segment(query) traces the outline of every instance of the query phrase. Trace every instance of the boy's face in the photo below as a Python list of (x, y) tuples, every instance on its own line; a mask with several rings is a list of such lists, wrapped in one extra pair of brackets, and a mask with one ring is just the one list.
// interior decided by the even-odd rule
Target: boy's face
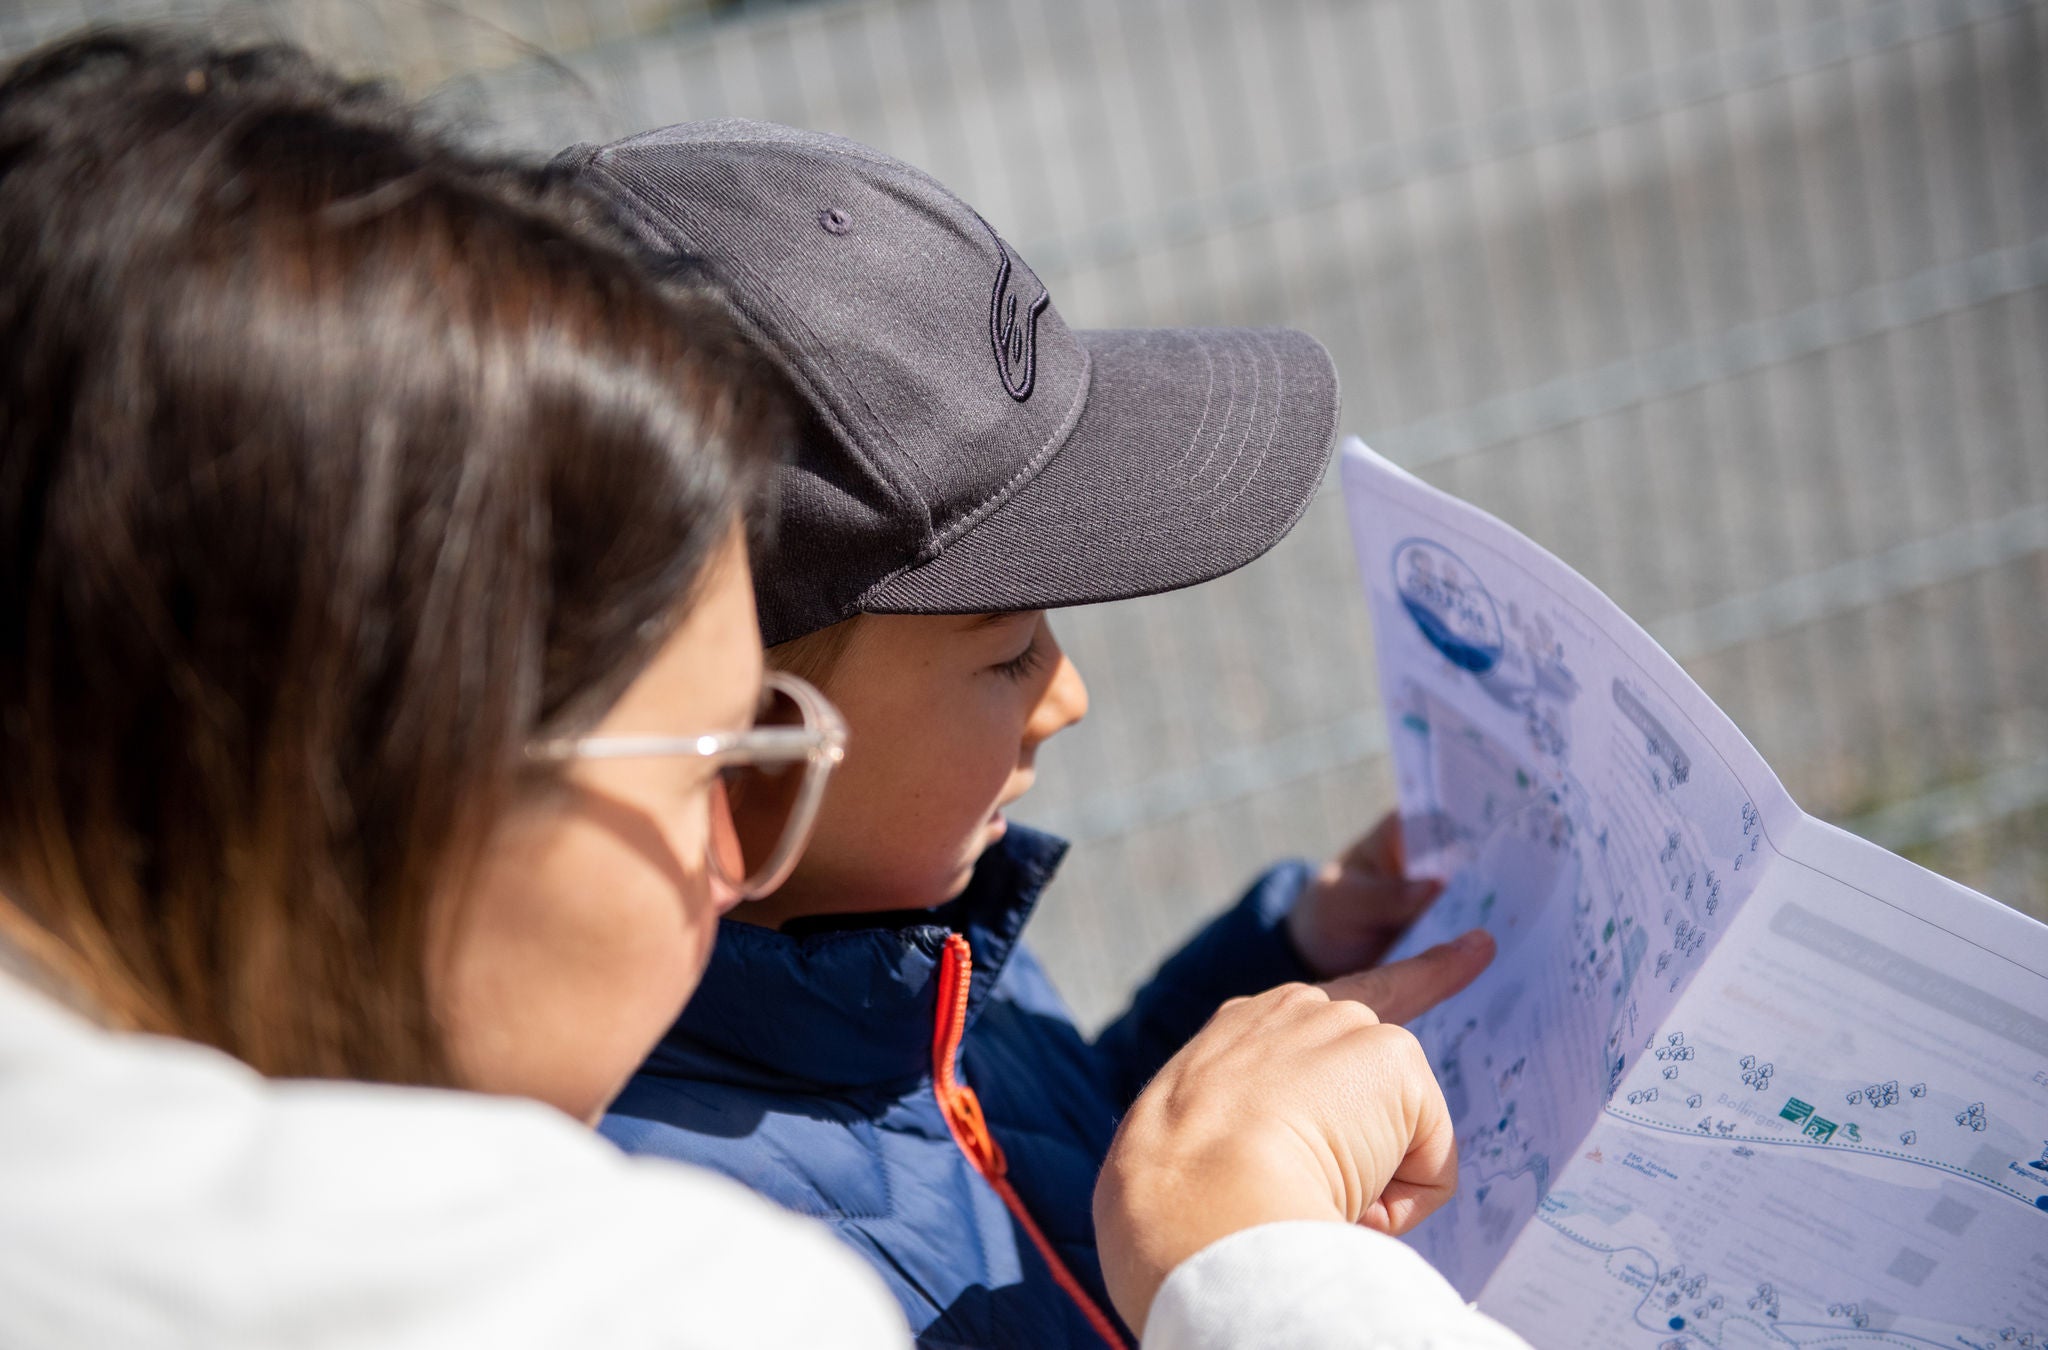
[(734, 917), (772, 926), (797, 916), (932, 907), (964, 891), (977, 858), (1007, 827), (1000, 811), (1032, 786), (1036, 747), (1085, 715), (1086, 686), (1057, 643), (1042, 610), (975, 616), (863, 616), (823, 688), (845, 717), (850, 731), (848, 757), (834, 777), (809, 847), (793, 875), (773, 896), (741, 906)]

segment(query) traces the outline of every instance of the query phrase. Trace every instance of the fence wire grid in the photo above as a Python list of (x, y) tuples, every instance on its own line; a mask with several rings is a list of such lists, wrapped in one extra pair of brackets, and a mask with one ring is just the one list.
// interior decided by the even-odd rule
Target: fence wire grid
[[(293, 38), (354, 70), (389, 73), (489, 139), (542, 152), (707, 115), (761, 117), (850, 135), (930, 170), (978, 207), (1029, 260), (1074, 327), (1288, 323), (1328, 343), (1344, 379), (1344, 426), (1431, 481), (1505, 518), (1592, 578), (1664, 643), (1757, 744), (1804, 807), (2037, 916), (2048, 916), (2048, 2), (2011, 0), (893, 0), (721, 5), (698, 0), (305, 0), (197, 7), (174, 0), (0, 0), (0, 60), (82, 23), (166, 19)], [(1040, 784), (1019, 813), (1077, 842), (1033, 932), (1084, 1024), (1100, 1023), (1163, 955), (1270, 859), (1331, 854), (1392, 803), (1368, 631), (1339, 502), (1327, 484), (1299, 528), (1265, 559), (1205, 588), (1059, 615), (1057, 629), (1093, 689), (1094, 713), (1042, 754)]]

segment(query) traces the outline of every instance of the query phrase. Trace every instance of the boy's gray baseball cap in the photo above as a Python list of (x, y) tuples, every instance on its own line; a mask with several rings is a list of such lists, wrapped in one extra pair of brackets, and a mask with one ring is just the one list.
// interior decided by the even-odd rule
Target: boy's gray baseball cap
[(1305, 509), (1326, 467), (1338, 406), (1336, 371), (1321, 345), (1303, 333), (1279, 329), (1068, 330), (1036, 276), (974, 211), (927, 175), (852, 140), (760, 122), (721, 120), (676, 125), (599, 148), (576, 146), (561, 161), (616, 204), (659, 251), (701, 259), (807, 400), (816, 419), (778, 479), (775, 532), (754, 568), (764, 638), (772, 646), (860, 613), (964, 613), (1066, 606), (1154, 593), (1209, 580), (1253, 560), (1285, 535)]

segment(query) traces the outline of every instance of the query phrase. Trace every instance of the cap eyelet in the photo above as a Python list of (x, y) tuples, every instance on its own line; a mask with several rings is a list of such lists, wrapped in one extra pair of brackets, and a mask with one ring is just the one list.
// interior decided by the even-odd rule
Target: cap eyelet
[(843, 235), (849, 232), (852, 226), (852, 217), (840, 207), (832, 207), (821, 212), (818, 217), (820, 225), (828, 232), (837, 235)]

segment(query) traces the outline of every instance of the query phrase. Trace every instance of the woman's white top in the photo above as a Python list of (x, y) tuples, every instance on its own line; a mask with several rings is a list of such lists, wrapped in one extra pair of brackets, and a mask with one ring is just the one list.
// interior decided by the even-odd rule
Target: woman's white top
[[(454, 1092), (264, 1079), (227, 1055), (180, 1040), (107, 1032), (0, 970), (0, 1344), (13, 1350), (82, 1346), (248, 1348), (642, 1347), (903, 1349), (909, 1339), (900, 1310), (862, 1261), (821, 1226), (783, 1211), (722, 1177), (662, 1161), (629, 1159), (583, 1127), (539, 1104)], [(1463, 1307), (1438, 1276), (1397, 1242), (1335, 1224), (1281, 1224), (1234, 1235), (1176, 1269), (1153, 1308), (1149, 1350), (1242, 1350), (1245, 1346), (1498, 1348), (1521, 1344)]]
[(1531, 1350), (1522, 1338), (1465, 1304), (1438, 1272), (1404, 1243), (1369, 1230), (1330, 1222), (1286, 1222), (1251, 1228), (1215, 1242), (1175, 1268), (1156, 1300), (1146, 1329), (1145, 1350)]

